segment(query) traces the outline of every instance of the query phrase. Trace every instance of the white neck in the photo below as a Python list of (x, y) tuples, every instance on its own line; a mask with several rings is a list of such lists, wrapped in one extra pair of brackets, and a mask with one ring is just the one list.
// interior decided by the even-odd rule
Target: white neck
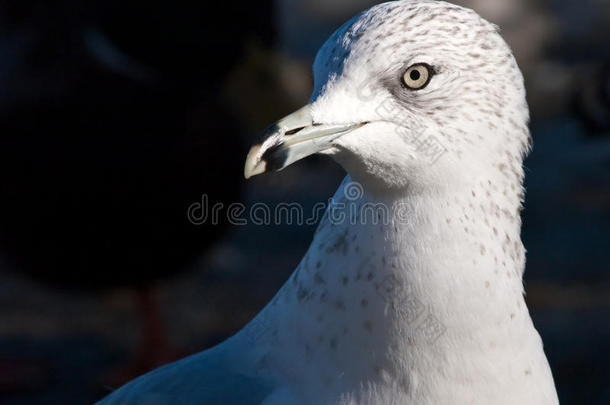
[[(522, 386), (530, 391), (519, 392), (511, 383), (533, 375), (549, 377), (548, 366), (523, 299), (521, 277), (524, 264), (524, 250), (519, 237), (520, 221), (517, 216), (518, 205), (498, 207), (473, 180), (472, 189), (438, 195), (416, 194), (399, 197), (350, 200), (349, 176), (334, 197), (335, 221), (324, 218), (304, 259), (271, 303), (244, 332), (265, 342), (254, 356), (257, 367), (265, 368), (315, 403), (330, 401), (339, 393), (349, 392), (356, 403), (386, 403), (397, 398), (417, 399), (419, 404), (443, 403), (451, 399), (452, 403), (468, 403), (476, 393), (476, 403), (495, 403), (500, 390), (511, 390), (506, 403), (522, 398), (530, 404), (533, 386)], [(393, 392), (394, 398), (378, 398), (376, 392)], [(381, 385), (394, 386), (393, 390), (375, 390)], [(473, 391), (473, 384), (479, 384), (481, 389)], [(342, 211), (347, 214), (343, 221), (339, 215)], [(487, 208), (489, 215), (480, 215)]]

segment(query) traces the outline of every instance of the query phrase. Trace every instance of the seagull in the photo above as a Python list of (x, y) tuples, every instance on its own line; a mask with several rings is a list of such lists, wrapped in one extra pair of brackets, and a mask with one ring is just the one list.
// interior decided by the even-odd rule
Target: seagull
[(325, 154), (336, 160), (348, 173), (332, 200), (301, 263), (267, 306), (239, 332), (217, 346), (143, 375), (107, 396), (100, 404), (300, 405), (475, 404), (559, 404), (544, 348), (525, 304), (522, 279), (526, 253), (520, 238), (520, 213), (524, 197), (522, 160), (530, 148), (529, 117), (523, 78), (511, 51), (495, 27), (471, 10), (441, 1), (407, 0), (381, 3), (359, 14), (339, 28), (320, 49), (314, 61), (314, 90), (307, 105), (270, 126), (246, 157), (245, 178), (281, 169), (312, 154)]

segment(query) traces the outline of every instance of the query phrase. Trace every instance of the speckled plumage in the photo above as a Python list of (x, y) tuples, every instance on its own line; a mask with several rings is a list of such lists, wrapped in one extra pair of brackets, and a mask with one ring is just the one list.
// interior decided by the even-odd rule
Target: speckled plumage
[[(159, 370), (125, 386), (103, 403), (120, 403), (124, 396), (138, 397), (138, 393), (155, 393), (156, 403), (171, 403), (176, 394), (189, 403), (218, 404), (415, 404), (526, 404), (549, 405), (558, 403), (550, 370), (523, 298), (522, 276), (526, 255), (520, 239), (523, 170), (522, 160), (529, 147), (528, 113), (522, 76), (510, 50), (493, 26), (470, 10), (439, 1), (394, 1), (373, 7), (343, 25), (321, 48), (314, 63), (315, 87), (310, 103), (314, 123), (368, 123), (335, 141), (326, 151), (350, 173), (335, 195), (329, 213), (346, 203), (347, 216), (342, 220), (323, 219), (301, 264), (267, 307), (240, 332), (216, 348)], [(414, 92), (401, 85), (401, 73), (416, 62), (432, 65), (436, 73), (426, 88)], [(219, 373), (244, 391), (244, 399), (225, 402), (220, 388), (209, 388)], [(432, 162), (421, 142), (431, 139), (443, 149)], [(360, 187), (364, 195), (353, 198), (353, 187)], [(224, 360), (218, 372), (211, 370), (220, 358)]]

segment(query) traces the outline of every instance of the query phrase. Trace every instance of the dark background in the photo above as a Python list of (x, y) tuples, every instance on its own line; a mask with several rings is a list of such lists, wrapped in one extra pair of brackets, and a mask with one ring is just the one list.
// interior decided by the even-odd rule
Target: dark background
[[(204, 3), (148, 1), (0, 1), (0, 402), (8, 404), (76, 404), (93, 402), (113, 388), (117, 370), (142, 372), (158, 363), (207, 348), (238, 330), (270, 299), (296, 265), (310, 242), (314, 226), (281, 224), (271, 225), (191, 224), (187, 217), (188, 208), (207, 194), (210, 205), (216, 202), (268, 203), (299, 202), (308, 210), (331, 197), (344, 172), (330, 160), (314, 157), (278, 173), (242, 181), (242, 168), (247, 148), (265, 126), (306, 102), (311, 90), (311, 64), (317, 49), (344, 20), (374, 3), (368, 0), (219, 2), (215, 11)], [(460, 0), (500, 26), (526, 77), (535, 149), (526, 162), (527, 188), (523, 237), (529, 255), (525, 278), (528, 304), (552, 366), (562, 404), (609, 404), (610, 396), (610, 240), (610, 2), (606, 0), (563, 1), (557, 0)], [(157, 340), (143, 344), (152, 327)], [(134, 361), (147, 355), (151, 362)]]

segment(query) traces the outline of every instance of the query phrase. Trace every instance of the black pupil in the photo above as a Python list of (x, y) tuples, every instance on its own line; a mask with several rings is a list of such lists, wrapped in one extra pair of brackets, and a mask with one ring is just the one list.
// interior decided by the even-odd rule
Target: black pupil
[(416, 81), (420, 79), (421, 75), (421, 73), (417, 70), (413, 70), (410, 72), (410, 76), (411, 80)]

